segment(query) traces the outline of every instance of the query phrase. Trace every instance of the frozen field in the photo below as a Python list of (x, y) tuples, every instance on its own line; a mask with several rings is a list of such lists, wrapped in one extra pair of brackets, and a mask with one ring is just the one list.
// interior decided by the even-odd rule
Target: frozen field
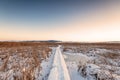
[(68, 67), (69, 75), (70, 73), (71, 80), (120, 80), (120, 59), (119, 61), (120, 57), (120, 50), (118, 49), (113, 49), (97, 48), (99, 47), (95, 48), (91, 48), (84, 50), (77, 47), (66, 47), (64, 51), (63, 49), (63, 55), (65, 60)]
[[(118, 45), (107, 45), (105, 44), (104, 46), (100, 44), (77, 44), (69, 43), (65, 44), (61, 43), (38, 43), (27, 43), (21, 44), (4, 46), (0, 47), (0, 80), (120, 80), (120, 46)], [(60, 45), (62, 46), (57, 46)]]

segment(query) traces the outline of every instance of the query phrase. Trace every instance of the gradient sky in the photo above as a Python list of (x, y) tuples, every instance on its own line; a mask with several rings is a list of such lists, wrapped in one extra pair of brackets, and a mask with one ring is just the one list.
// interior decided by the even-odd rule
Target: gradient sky
[(72, 41), (120, 41), (120, 1), (116, 0), (113, 1), (109, 0), (89, 0), (83, 1), (79, 0), (63, 1), (44, 1), (28, 0), (24, 1), (18, 0), (10, 0), (6, 1), (0, 1), (0, 40), (53, 40)]

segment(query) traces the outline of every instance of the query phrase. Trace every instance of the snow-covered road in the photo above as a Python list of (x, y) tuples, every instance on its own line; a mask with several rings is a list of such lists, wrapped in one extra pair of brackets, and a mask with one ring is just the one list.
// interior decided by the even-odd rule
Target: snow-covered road
[(70, 80), (70, 78), (66, 65), (63, 57), (61, 53), (60, 47), (59, 45), (56, 49), (56, 51), (54, 56), (53, 65), (52, 63), (52, 68), (49, 75), (48, 80)]

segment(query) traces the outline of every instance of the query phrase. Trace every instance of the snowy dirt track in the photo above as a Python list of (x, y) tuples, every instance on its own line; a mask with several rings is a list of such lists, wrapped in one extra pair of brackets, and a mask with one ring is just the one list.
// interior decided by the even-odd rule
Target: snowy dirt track
[(52, 68), (49, 75), (48, 80), (70, 80), (70, 78), (66, 65), (63, 57), (60, 49), (60, 47), (59, 45), (56, 49), (56, 52), (55, 52), (53, 61)]

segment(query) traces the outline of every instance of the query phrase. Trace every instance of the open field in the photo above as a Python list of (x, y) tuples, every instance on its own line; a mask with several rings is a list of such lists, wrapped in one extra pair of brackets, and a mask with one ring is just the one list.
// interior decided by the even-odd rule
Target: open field
[(29, 42), (0, 42), (0, 80), (47, 80), (52, 66), (53, 59), (55, 52), (57, 46), (59, 45), (63, 46), (61, 48), (61, 51), (65, 60), (70, 77), (70, 80), (114, 80), (120, 80), (120, 43), (83, 43), (63, 42), (34, 42), (27, 41)]
[(39, 73), (42, 68), (41, 69), (41, 64), (42, 60), (46, 59), (51, 53), (52, 49), (51, 49), (49, 44), (43, 43), (38, 43), (40, 44), (35, 43), (20, 42), (0, 42), (0, 80), (34, 80), (38, 78), (36, 77), (38, 77), (40, 73)]
[(87, 43), (89, 44), (85, 43), (81, 43), (81, 45), (76, 44), (75, 46), (75, 44), (71, 45), (64, 45), (63, 52), (65, 57), (66, 63), (68, 67), (70, 73), (71, 79), (72, 80), (120, 80), (120, 59), (119, 61), (120, 57), (120, 44), (118, 43)]

